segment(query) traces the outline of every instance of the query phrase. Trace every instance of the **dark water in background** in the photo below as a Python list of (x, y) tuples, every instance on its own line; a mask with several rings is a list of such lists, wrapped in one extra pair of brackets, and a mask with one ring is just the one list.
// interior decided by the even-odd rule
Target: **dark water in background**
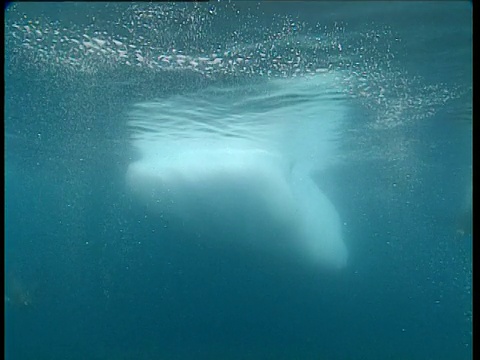
[[(24, 30), (16, 30), (11, 24), (27, 24), (29, 19), (40, 19), (36, 27), (66, 28), (91, 34), (96, 27), (112, 34), (131, 10), (130, 4), (18, 4), (6, 11), (5, 188), (6, 358), (15, 359), (468, 359), (472, 358), (471, 241), (468, 198), (471, 194), (471, 7), (470, 3), (393, 3), (370, 2), (358, 4), (302, 3), (235, 4), (236, 10), (225, 10), (219, 21), (202, 30), (209, 34), (224, 32), (209, 42), (245, 49), (268, 32), (285, 15), (298, 16), (301, 22), (333, 28), (327, 39), (341, 43), (365, 73), (370, 86), (351, 90), (364, 95), (351, 97), (356, 113), (342, 139), (345, 161), (318, 177), (319, 182), (341, 213), (350, 258), (348, 267), (338, 274), (318, 273), (244, 249), (184, 241), (180, 234), (167, 233), (159, 220), (145, 213), (125, 192), (125, 171), (133, 156), (127, 140), (126, 115), (133, 103), (218, 83), (243, 83), (264, 75), (259, 64), (252, 73), (203, 73), (151, 71), (138, 67), (109, 67), (97, 59), (76, 58), (86, 70), (53, 64), (66, 53), (49, 51), (41, 55), (38, 43), (28, 42)], [(198, 54), (201, 40), (190, 27), (188, 36), (165, 35), (158, 38), (162, 46), (173, 38), (177, 46)], [(396, 117), (389, 111), (401, 96), (419, 99), (417, 114), (408, 109)], [(384, 86), (391, 101), (383, 107), (371, 105), (374, 86)], [(124, 31), (126, 39), (150, 34), (153, 21), (137, 14), (136, 21), (145, 21), (146, 33)], [(166, 16), (189, 19), (189, 5), (177, 4)], [(374, 65), (386, 48), (395, 56), (385, 69)], [(325, 57), (335, 68), (348, 68), (337, 53)], [(380, 37), (374, 51), (363, 54), (358, 49), (374, 41), (369, 32)], [(389, 127), (375, 121), (388, 113), (398, 126)], [(402, 76), (413, 84), (407, 89), (396, 85), (395, 76)], [(234, 42), (228, 41), (229, 28), (241, 27)], [(436, 99), (441, 94), (449, 94), (449, 100)]]

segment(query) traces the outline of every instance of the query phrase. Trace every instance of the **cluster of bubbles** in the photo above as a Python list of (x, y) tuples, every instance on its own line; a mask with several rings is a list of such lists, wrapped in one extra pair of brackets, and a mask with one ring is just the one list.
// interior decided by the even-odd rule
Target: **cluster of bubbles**
[(31, 19), (12, 6), (8, 11), (6, 22), (6, 38), (7, 60), (11, 66), (29, 66), (47, 72), (76, 76), (80, 74), (95, 75), (115, 71), (131, 75), (127, 70), (151, 73), (179, 71), (195, 73), (209, 79), (234, 77), (286, 78), (312, 76), (318, 73), (334, 71), (342, 74), (342, 85), (348, 95), (358, 99), (364, 107), (372, 111), (374, 120), (370, 125), (376, 128), (392, 128), (404, 123), (405, 119), (416, 120), (433, 115), (437, 108), (456, 95), (450, 90), (443, 89), (441, 85), (430, 86), (420, 85), (422, 80), (405, 75), (395, 62), (395, 50), (401, 42), (389, 28), (373, 26), (362, 33), (349, 33), (343, 24), (335, 23), (329, 26), (323, 24), (309, 25), (290, 16), (274, 16), (265, 24), (257, 14), (262, 12), (257, 9), (242, 12), (230, 3), (217, 3), (213, 5), (205, 3), (183, 4), (173, 3), (145, 4), (132, 4), (108, 23), (92, 17), (86, 25), (65, 24), (40, 18)]
[[(142, 7), (134, 6), (117, 22), (114, 33), (98, 29), (93, 22), (82, 29), (74, 25), (59, 28), (58, 24), (23, 18), (10, 24), (10, 34), (13, 41), (12, 50), (27, 56), (31, 63), (43, 68), (54, 71), (60, 68), (66, 71), (83, 72), (93, 74), (103, 71), (133, 67), (156, 71), (189, 70), (210, 77), (222, 74), (238, 75), (243, 74), (289, 77), (326, 70), (329, 64), (320, 62), (316, 55), (305, 57), (302, 47), (311, 45), (294, 39), (294, 31), (286, 28), (297, 29), (301, 27), (292, 20), (283, 20), (282, 31), (270, 34), (263, 29), (259, 29), (263, 39), (251, 39), (257, 42), (242, 43), (246, 33), (236, 29), (229, 34), (217, 34), (212, 27), (213, 10), (197, 6), (190, 8), (175, 8), (175, 4), (160, 4)], [(328, 47), (339, 48), (338, 44), (331, 42)], [(326, 46), (319, 42), (315, 49)]]

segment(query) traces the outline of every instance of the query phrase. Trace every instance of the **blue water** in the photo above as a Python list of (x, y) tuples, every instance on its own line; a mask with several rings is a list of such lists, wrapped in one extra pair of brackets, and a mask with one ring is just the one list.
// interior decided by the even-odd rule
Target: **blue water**
[[(6, 9), (5, 36), (5, 356), (12, 359), (472, 359), (472, 214), (472, 11), (470, 2), (258, 3), (110, 4), (102, 3), (14, 4)], [(324, 72), (337, 76), (342, 95), (332, 99), (347, 114), (336, 136), (335, 159), (313, 175), (319, 188), (327, 195), (341, 216), (343, 238), (349, 253), (347, 266), (337, 271), (313, 268), (287, 256), (272, 256), (264, 249), (253, 249), (226, 241), (224, 233), (211, 233), (201, 241), (188, 233), (190, 227), (172, 228), (170, 220), (150, 210), (129, 191), (125, 179), (129, 164), (142, 157), (131, 144), (133, 109), (154, 100), (170, 106), (168, 115), (177, 108), (201, 118), (224, 105), (245, 124), (254, 113), (279, 108), (291, 115), (297, 100), (321, 109), (324, 104), (307, 100), (313, 93), (296, 93), (260, 100), (251, 89), (278, 81), (293, 81), (296, 85)], [(206, 96), (212, 88), (242, 94), (244, 103), (253, 107), (237, 107)], [(244, 229), (232, 229), (232, 239)]]

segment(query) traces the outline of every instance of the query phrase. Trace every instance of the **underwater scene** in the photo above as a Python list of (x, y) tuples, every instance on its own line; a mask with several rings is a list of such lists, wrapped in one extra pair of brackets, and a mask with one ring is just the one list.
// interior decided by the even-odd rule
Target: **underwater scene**
[(5, 7), (5, 96), (4, 100), (5, 180), (4, 304), (5, 359), (116, 359), (325, 359), (342, 360), (379, 359), (472, 360), (472, 2), (211, 1), (207, 2), (12, 2)]

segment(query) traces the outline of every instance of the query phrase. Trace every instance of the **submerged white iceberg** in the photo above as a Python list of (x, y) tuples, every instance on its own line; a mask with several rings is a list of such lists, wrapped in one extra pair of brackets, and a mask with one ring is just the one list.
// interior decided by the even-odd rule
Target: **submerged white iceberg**
[(172, 224), (194, 239), (234, 241), (255, 248), (302, 257), (308, 262), (340, 268), (346, 265), (347, 250), (343, 240), (340, 217), (334, 205), (319, 188), (312, 177), (314, 173), (327, 170), (337, 157), (337, 138), (346, 110), (333, 74), (323, 74), (315, 77), (273, 81), (248, 87), (212, 89), (198, 93), (172, 97), (153, 102), (138, 104), (131, 114), (132, 143), (140, 158), (130, 164), (127, 173), (127, 184), (132, 193), (152, 212), (172, 219)]

